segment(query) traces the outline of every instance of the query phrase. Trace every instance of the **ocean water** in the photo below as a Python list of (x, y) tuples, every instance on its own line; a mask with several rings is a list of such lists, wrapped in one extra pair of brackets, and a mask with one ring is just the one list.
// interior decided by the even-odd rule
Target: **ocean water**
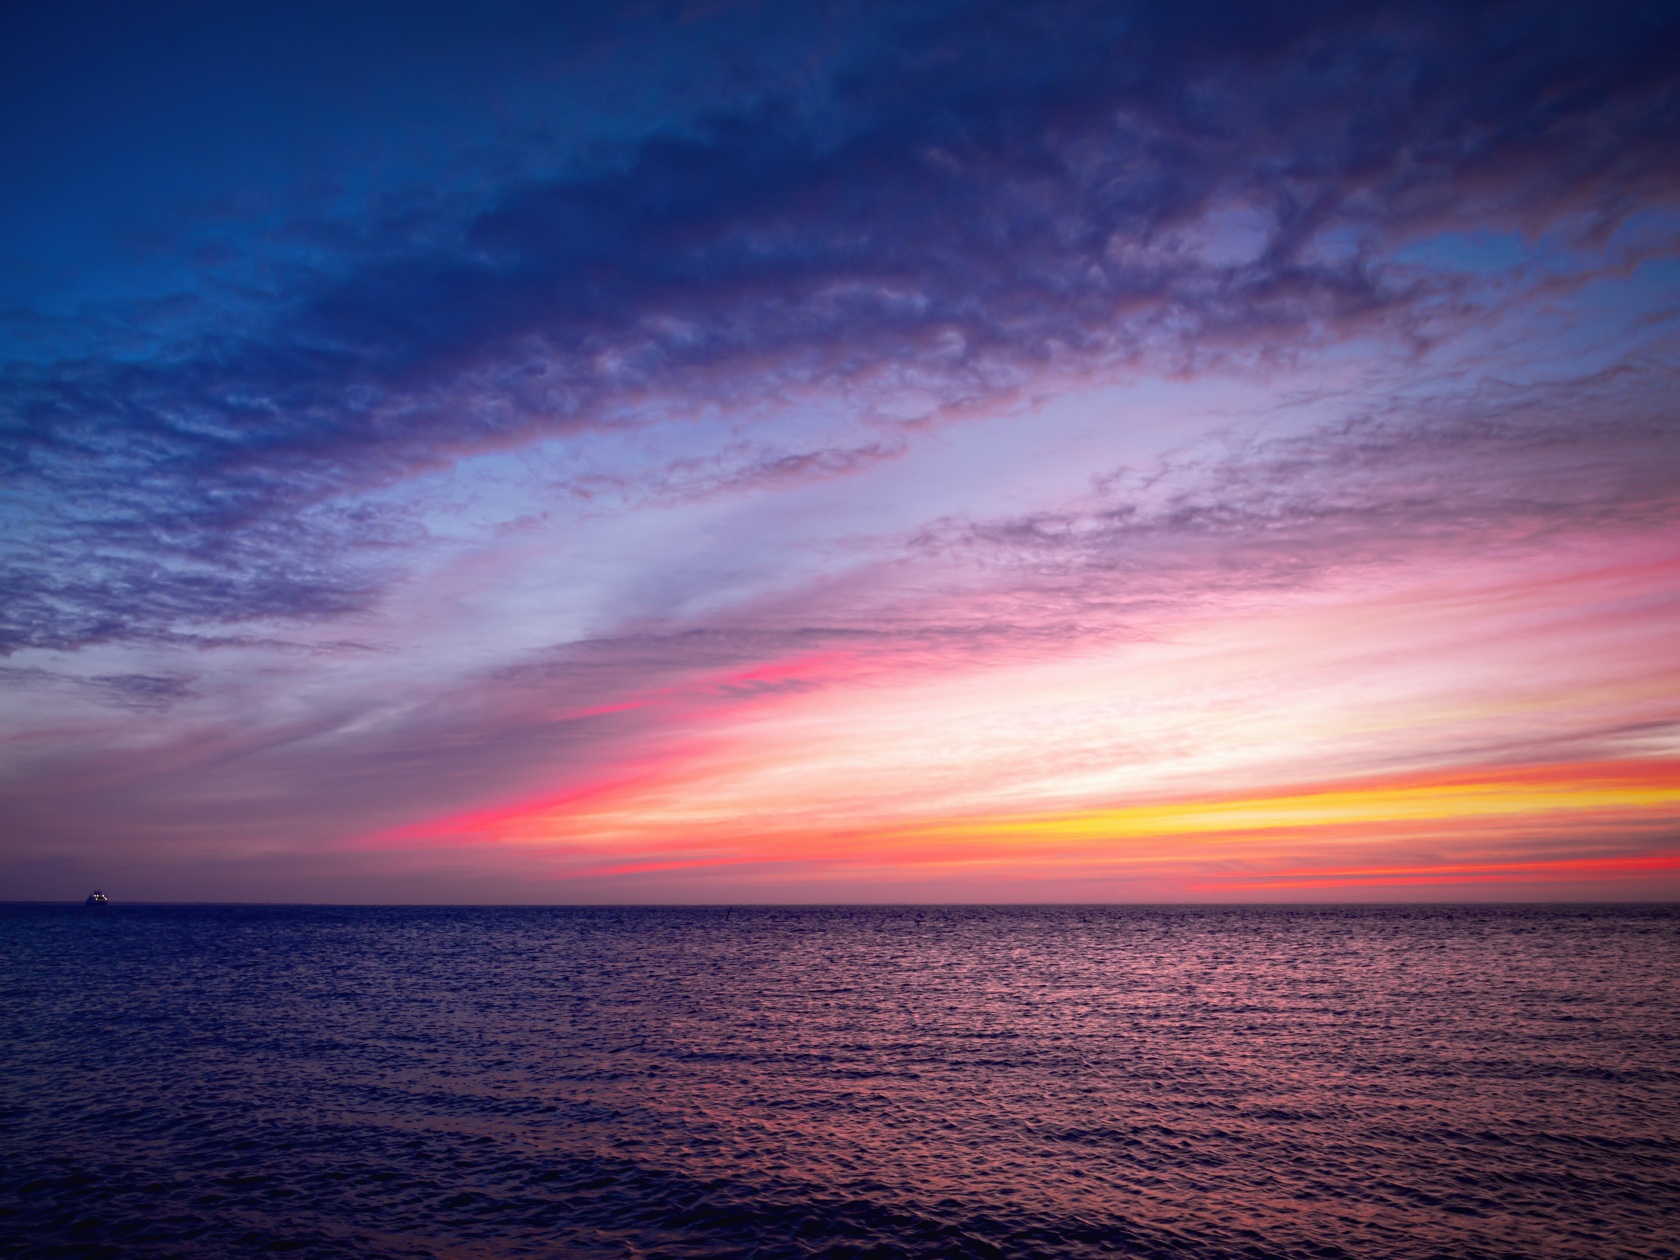
[(0, 1256), (604, 1257), (1671, 1257), (1680, 1255), (1680, 911), (1672, 907), (1457, 908), (391, 909), (0, 906)]

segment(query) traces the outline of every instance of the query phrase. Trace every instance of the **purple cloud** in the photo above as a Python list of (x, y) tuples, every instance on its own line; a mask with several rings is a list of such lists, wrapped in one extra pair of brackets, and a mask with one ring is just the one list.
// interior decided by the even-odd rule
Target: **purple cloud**
[[(1601, 240), (1636, 209), (1673, 201), (1680, 32), (1664, 6), (1201, 6), (1181, 10), (1077, 5), (887, 9), (796, 98), (781, 88), (674, 128), (580, 150), (563, 175), (484, 185), (472, 205), (426, 199), (378, 210), (336, 251), (286, 274), (272, 290), (136, 358), (115, 344), (56, 361), (15, 360), (0, 377), (0, 452), (21, 511), (9, 533), (0, 647), (67, 646), (261, 618), (334, 616), (367, 607), (412, 526), (343, 505), (355, 495), (472, 453), (641, 417), (825, 392), (869, 411), (912, 384), (939, 409), (1004, 395), (1045, 375), (1146, 364), (1171, 370), (1278, 355), (1363, 333), (1420, 337), (1455, 312), (1464, 277), (1392, 261), (1417, 234), (1464, 226), (1567, 230)], [(784, 424), (768, 466), (786, 475), (837, 471)]]

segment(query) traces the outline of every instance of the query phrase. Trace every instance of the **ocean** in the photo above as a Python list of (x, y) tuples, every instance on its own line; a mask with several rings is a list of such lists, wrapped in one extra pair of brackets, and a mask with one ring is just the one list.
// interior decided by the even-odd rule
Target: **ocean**
[(0, 906), (0, 1255), (36, 1257), (1010, 1257), (1680, 1257), (1680, 907), (343, 908), (339, 907)]

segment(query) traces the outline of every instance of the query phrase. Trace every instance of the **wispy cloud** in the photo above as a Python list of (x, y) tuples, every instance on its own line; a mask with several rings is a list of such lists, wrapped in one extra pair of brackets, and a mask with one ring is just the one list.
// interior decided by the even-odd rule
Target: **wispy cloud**
[(183, 676), (133, 673), (121, 674), (98, 674), (87, 677), (55, 672), (36, 667), (24, 668), (0, 668), (0, 688), (26, 688), (64, 691), (92, 696), (107, 703), (138, 711), (163, 710), (192, 694), (191, 679)]
[(946, 520), (927, 529), (916, 545), (1046, 576), (1074, 575), (1094, 598), (1113, 594), (1100, 575), (1109, 572), (1138, 594), (1165, 588), (1202, 594), (1310, 582), (1328, 570), (1477, 548), (1484, 552), (1545, 545), (1586, 532), (1616, 529), (1646, 530), (1680, 522), (1680, 441), (1672, 370), (1665, 364), (1627, 364), (1583, 378), (1520, 386), (1491, 381), (1443, 396), (1388, 400), (1302, 433), (1256, 439), (1218, 435), (1142, 469), (1123, 469), (1099, 478), (1101, 492), (1078, 509), (988, 520)]
[[(1466, 223), (1604, 234), (1635, 208), (1674, 196), (1675, 27), (1653, 8), (1397, 6), (1381, 10), (1208, 6), (1184, 10), (1075, 5), (917, 8), (879, 15), (878, 39), (836, 61), (800, 100), (779, 95), (577, 158), (563, 176), (480, 187), (476, 205), (415, 203), (363, 224), (351, 246), (295, 271), (224, 331), (211, 324), (140, 357), (115, 345), (56, 362), (18, 361), (3, 376), (6, 472), (31, 509), (10, 533), (7, 646), (63, 645), (158, 631), (181, 620), (332, 614), (364, 606), (376, 573), (350, 556), (388, 535), (350, 510), (311, 520), (309, 509), (465, 455), (555, 432), (823, 388), (877, 413), (914, 388), (938, 411), (1020, 388), (1050, 371), (1145, 363), (1183, 370), (1380, 330), (1423, 338), (1454, 310), (1455, 277), (1391, 265), (1394, 247), (1413, 233)], [(832, 475), (834, 460), (803, 456), (797, 433), (779, 433), (769, 471)]]

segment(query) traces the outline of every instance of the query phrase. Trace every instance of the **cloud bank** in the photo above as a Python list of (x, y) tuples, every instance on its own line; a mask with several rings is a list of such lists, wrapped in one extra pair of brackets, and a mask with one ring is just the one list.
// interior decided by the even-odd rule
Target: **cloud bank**
[[(12, 362), (2, 379), (5, 473), (20, 504), (5, 584), (5, 647), (61, 646), (255, 617), (331, 615), (367, 605), (381, 578), (367, 555), (402, 532), (347, 505), (356, 493), (461, 457), (559, 432), (822, 391), (879, 416), (912, 390), (936, 416), (1032, 387), (1046, 376), (1140, 365), (1179, 372), (1277, 357), (1368, 332), (1430, 340), (1461, 317), (1461, 280), (1395, 264), (1397, 247), (1422, 234), (1463, 227), (1604, 238), (1633, 212), (1674, 199), (1677, 29), (1663, 6), (1397, 6), (1351, 12), (1328, 6), (959, 6), (882, 9), (864, 46), (835, 56), (798, 99), (779, 92), (577, 155), (559, 175), (483, 187), (471, 205), (394, 204), (357, 226), (358, 245), (322, 254), (226, 325), (213, 308), (194, 330), (137, 359), (117, 346), (66, 360)], [(796, 462), (798, 434), (767, 438)]]

